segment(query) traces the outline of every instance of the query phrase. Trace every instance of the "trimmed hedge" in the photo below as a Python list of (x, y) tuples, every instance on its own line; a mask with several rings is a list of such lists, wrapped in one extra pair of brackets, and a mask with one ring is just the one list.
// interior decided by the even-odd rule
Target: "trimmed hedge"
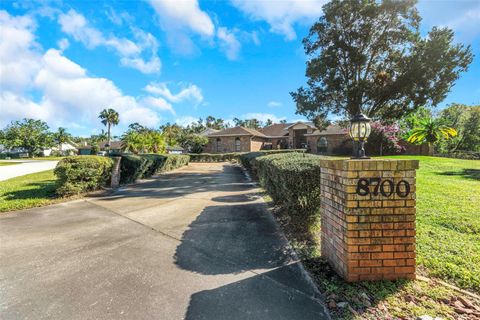
[(110, 182), (113, 163), (113, 160), (109, 158), (100, 156), (72, 156), (64, 158), (59, 162), (54, 170), (54, 172), (57, 177), (57, 193), (61, 196), (67, 196), (95, 190), (107, 185)]
[(238, 161), (239, 157), (244, 153), (223, 153), (215, 154), (205, 153), (201, 153), (199, 154), (189, 154), (190, 156), (190, 161), (193, 162), (219, 162)]
[(252, 174), (253, 178), (257, 178), (257, 166), (256, 162), (257, 158), (268, 155), (279, 154), (290, 154), (292, 153), (303, 154), (307, 151), (304, 149), (283, 149), (281, 150), (268, 150), (246, 153), (241, 155), (240, 160), (241, 164)]
[(290, 222), (296, 231), (312, 236), (318, 226), (320, 215), (321, 194), (320, 193), (320, 179), (321, 175), (320, 164), (320, 157), (315, 155), (296, 152), (284, 153), (269, 155), (261, 154), (256, 152), (243, 155), (241, 159), (244, 166), (259, 180), (260, 184), (271, 197), (274, 203), (284, 208), (290, 218)]
[(121, 155), (120, 172), (120, 183), (125, 184), (134, 182), (138, 179), (147, 178), (159, 172), (169, 171), (183, 166), (189, 163), (189, 155), (175, 155), (143, 154), (138, 155)]
[(230, 162), (234, 161), (239, 163), (243, 157), (247, 155), (254, 154), (259, 155), (274, 154), (278, 153), (299, 152), (305, 152), (305, 149), (282, 149), (280, 150), (263, 150), (255, 152), (245, 152), (223, 153), (214, 154), (206, 153), (194, 154), (190, 154), (190, 162)]

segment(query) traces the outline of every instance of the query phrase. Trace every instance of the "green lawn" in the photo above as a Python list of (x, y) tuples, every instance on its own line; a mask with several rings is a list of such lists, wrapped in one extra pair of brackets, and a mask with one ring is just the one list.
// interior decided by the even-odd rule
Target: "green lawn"
[(403, 156), (394, 158), (416, 159), (420, 160), (420, 168), (417, 173), (417, 264), (430, 276), (440, 278), (453, 283), (460, 287), (480, 292), (480, 160), (466, 160), (420, 156)]
[(0, 161), (0, 166), (5, 166), (16, 165), (20, 163), (21, 162), (10, 162)]
[(55, 177), (52, 170), (49, 170), (14, 178), (0, 182), (0, 212), (3, 212), (22, 209), (50, 204), (58, 200), (54, 198), (55, 194)]

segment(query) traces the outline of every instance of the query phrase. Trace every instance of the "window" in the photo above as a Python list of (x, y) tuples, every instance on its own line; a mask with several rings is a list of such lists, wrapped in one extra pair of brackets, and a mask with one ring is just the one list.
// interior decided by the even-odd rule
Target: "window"
[(240, 152), (241, 150), (241, 143), (240, 138), (237, 137), (235, 140), (235, 150), (236, 152)]
[(324, 137), (322, 137), (318, 139), (317, 148), (317, 152), (321, 153), (325, 153), (327, 152), (328, 142), (326, 138)]
[(216, 152), (221, 152), (221, 140), (222, 139), (218, 138), (216, 140)]

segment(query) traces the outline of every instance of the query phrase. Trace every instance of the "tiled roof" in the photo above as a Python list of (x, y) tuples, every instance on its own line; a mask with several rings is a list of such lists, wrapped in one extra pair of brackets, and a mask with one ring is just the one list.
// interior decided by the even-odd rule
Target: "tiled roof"
[(238, 127), (229, 128), (216, 132), (213, 133), (208, 135), (210, 137), (231, 136), (235, 136), (246, 135), (264, 137), (266, 136), (262, 133), (254, 129), (237, 126)]
[(347, 133), (347, 130), (343, 128), (336, 124), (332, 125), (329, 125), (326, 129), (322, 131), (316, 130), (312, 133), (306, 135), (312, 135), (316, 136), (325, 135), (343, 135)]
[(199, 134), (199, 135), (203, 136), (207, 136), (213, 133), (215, 133), (219, 131), (220, 130), (218, 130), (211, 128), (206, 128), (206, 129)]
[[(110, 144), (110, 149), (121, 149), (122, 147), (122, 141), (111, 141)], [(100, 149), (104, 149), (107, 143), (106, 141), (99, 143), (99, 147)]]
[(285, 128), (290, 127), (291, 123), (280, 123), (278, 124), (273, 124), (269, 126), (265, 127), (259, 130), (263, 133), (263, 134), (270, 137), (274, 137), (283, 136), (288, 134), (288, 130)]

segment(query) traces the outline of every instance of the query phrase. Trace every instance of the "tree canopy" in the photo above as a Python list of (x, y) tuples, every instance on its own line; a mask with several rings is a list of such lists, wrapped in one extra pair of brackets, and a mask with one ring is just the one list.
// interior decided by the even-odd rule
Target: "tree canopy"
[(49, 127), (46, 123), (40, 120), (29, 119), (25, 119), (13, 122), (5, 128), (2, 135), (3, 139), (2, 143), (8, 148), (24, 148), (29, 154), (29, 156), (34, 156), (47, 148), (54, 146), (55, 142), (52, 134), (48, 131)]
[(388, 0), (379, 1), (371, 0), (332, 0), (323, 7), (324, 15), (311, 28), (309, 34), (303, 41), (306, 54), (309, 58), (306, 70), (307, 84), (291, 94), (297, 106), (297, 112), (312, 119), (320, 117), (325, 118), (332, 114), (351, 117), (361, 112), (374, 119), (398, 119), (424, 105), (436, 105), (443, 100), (462, 72), (466, 71), (473, 58), (470, 47), (453, 43), (454, 35), (453, 31), (447, 28), (433, 28), (425, 38), (420, 35), (419, 28), (421, 19), (415, 6), (417, 0), (406, 0), (402, 1)]

